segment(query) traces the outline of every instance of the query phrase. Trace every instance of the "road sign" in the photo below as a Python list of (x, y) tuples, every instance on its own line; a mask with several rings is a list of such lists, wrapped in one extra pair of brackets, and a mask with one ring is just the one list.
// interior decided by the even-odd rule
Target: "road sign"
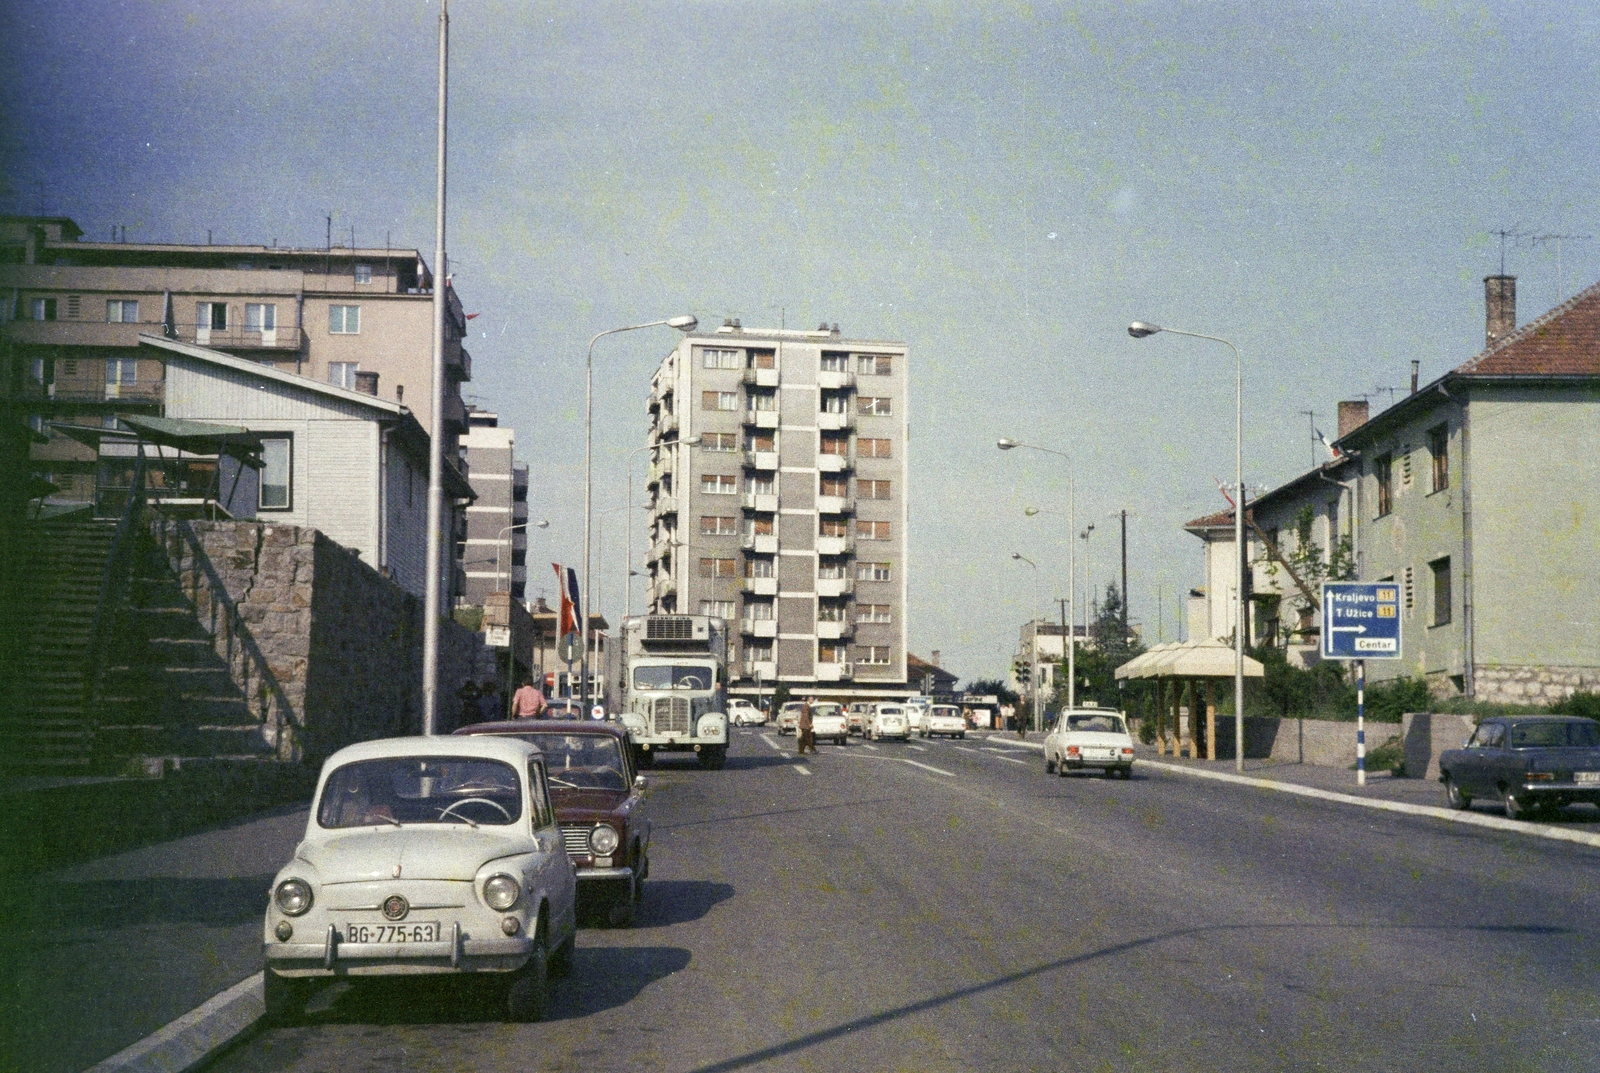
[(511, 627), (503, 625), (490, 625), (485, 628), (485, 643), (490, 647), (507, 648), (511, 643)]
[(569, 664), (576, 662), (581, 656), (579, 633), (569, 632), (560, 639), (557, 652), (559, 659), (563, 662)]
[(1397, 659), (1401, 657), (1401, 633), (1398, 584), (1393, 582), (1364, 583), (1356, 582), (1324, 582), (1322, 589), (1323, 621), (1321, 655), (1329, 659)]

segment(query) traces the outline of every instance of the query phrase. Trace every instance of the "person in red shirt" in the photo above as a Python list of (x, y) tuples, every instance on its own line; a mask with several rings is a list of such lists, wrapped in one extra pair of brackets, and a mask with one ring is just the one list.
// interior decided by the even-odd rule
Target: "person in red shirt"
[(521, 686), (513, 695), (511, 709), (512, 719), (536, 719), (545, 717), (547, 705), (543, 692), (533, 685), (531, 677), (524, 677)]

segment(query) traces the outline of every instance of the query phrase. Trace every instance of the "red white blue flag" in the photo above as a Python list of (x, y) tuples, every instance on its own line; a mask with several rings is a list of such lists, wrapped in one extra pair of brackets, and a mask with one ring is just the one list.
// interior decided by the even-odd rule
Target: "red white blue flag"
[(581, 631), (581, 608), (578, 579), (575, 568), (563, 568), (558, 564), (553, 564), (561, 594), (558, 637)]

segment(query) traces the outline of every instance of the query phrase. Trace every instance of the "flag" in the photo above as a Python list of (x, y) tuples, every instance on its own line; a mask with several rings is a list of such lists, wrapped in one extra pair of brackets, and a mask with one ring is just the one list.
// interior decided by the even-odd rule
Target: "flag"
[(560, 591), (560, 607), (558, 637), (581, 631), (581, 610), (578, 579), (575, 569), (569, 568), (564, 569), (558, 564), (551, 563), (557, 577)]
[(1319, 440), (1329, 454), (1330, 460), (1337, 460), (1342, 456), (1339, 450), (1320, 429), (1316, 429), (1316, 434)]
[(1227, 486), (1223, 482), (1220, 477), (1213, 477), (1219, 490), (1232, 508), (1235, 504), (1234, 496), (1230, 494)]

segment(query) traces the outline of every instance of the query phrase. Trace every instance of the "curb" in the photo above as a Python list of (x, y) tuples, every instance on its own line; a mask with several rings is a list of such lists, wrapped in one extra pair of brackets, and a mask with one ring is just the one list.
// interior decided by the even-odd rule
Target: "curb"
[(185, 1073), (205, 1062), (252, 1030), (265, 1013), (261, 976), (258, 972), (229, 988), (145, 1038), (91, 1067), (86, 1073)]

